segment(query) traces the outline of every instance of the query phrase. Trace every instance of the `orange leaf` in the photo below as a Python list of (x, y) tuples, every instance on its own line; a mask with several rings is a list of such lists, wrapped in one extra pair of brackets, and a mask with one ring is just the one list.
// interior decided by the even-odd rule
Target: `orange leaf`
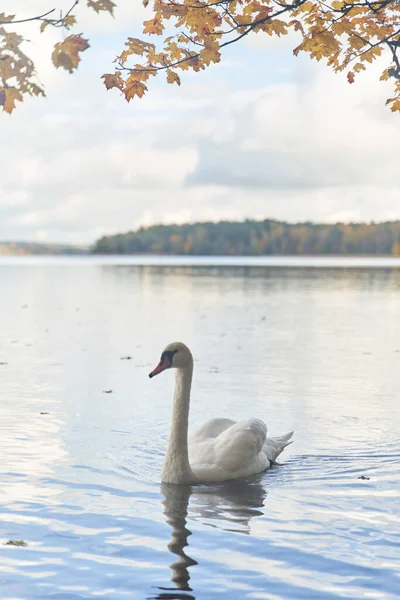
[(68, 36), (63, 42), (56, 43), (52, 55), (52, 61), (55, 67), (58, 68), (62, 67), (72, 73), (78, 66), (80, 59), (79, 53), (89, 48), (88, 40), (85, 39), (80, 34)]
[(349, 71), (347, 75), (347, 79), (350, 84), (354, 83), (354, 73), (350, 71)]

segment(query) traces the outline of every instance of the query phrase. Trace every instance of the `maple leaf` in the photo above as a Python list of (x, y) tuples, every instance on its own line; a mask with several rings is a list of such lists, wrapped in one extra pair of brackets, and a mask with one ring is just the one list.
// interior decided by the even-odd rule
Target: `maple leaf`
[(354, 78), (355, 80), (354, 73), (351, 71), (349, 71), (347, 75), (347, 79), (350, 84), (354, 83)]
[(143, 29), (143, 33), (151, 35), (153, 34), (157, 35), (161, 35), (162, 34), (164, 30), (164, 26), (161, 20), (156, 16), (155, 15), (154, 19), (146, 21), (143, 22), (144, 27)]
[(213, 47), (208, 48), (204, 48), (204, 49), (200, 51), (200, 58), (203, 62), (205, 64), (210, 66), (211, 62), (216, 63), (220, 61), (220, 57), (221, 55), (219, 51), (218, 52), (219, 45), (217, 44), (218, 45), (213, 45)]
[(393, 102), (393, 103), (391, 107), (391, 111), (394, 112), (399, 111), (400, 113), (400, 97)]
[(58, 68), (62, 67), (72, 73), (75, 68), (76, 70), (81, 59), (80, 58), (79, 53), (89, 48), (88, 40), (84, 39), (81, 34), (68, 36), (63, 42), (56, 43), (52, 55), (52, 61), (55, 67)]
[(107, 90), (111, 89), (116, 87), (121, 90), (123, 87), (123, 83), (120, 72), (117, 72), (113, 74), (105, 74), (100, 78), (104, 79), (104, 84)]
[(63, 23), (66, 28), (68, 29), (72, 27), (72, 26), (76, 24), (76, 17), (73, 15), (68, 15), (63, 19)]
[(18, 101), (22, 102), (23, 98), (21, 92), (17, 88), (13, 87), (4, 87), (0, 92), (0, 105), (3, 106), (3, 110), (9, 114), (11, 114), (15, 107), (15, 102)]
[(0, 78), (4, 81), (11, 78), (12, 77), (16, 74), (14, 66), (14, 62), (11, 56), (5, 56), (1, 58), (0, 63)]
[(94, 11), (98, 13), (103, 12), (108, 12), (112, 15), (113, 15), (113, 11), (116, 5), (115, 3), (110, 0), (88, 0), (87, 2), (87, 6), (91, 8), (93, 8)]
[(13, 21), (15, 17), (15, 15), (5, 15), (5, 13), (0, 13), (0, 24), (2, 24), (9, 23)]
[(136, 94), (140, 99), (148, 89), (145, 84), (137, 80), (133, 80), (130, 82), (131, 78), (129, 78), (123, 91), (126, 99), (129, 102)]
[(179, 75), (173, 71), (169, 69), (167, 71), (167, 81), (169, 84), (176, 83), (177, 83), (179, 87), (181, 85), (181, 81)]

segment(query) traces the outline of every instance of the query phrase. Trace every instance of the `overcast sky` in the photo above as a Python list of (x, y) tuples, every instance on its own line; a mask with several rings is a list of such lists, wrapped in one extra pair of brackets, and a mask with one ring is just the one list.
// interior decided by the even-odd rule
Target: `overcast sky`
[[(106, 91), (99, 76), (112, 70), (112, 61), (128, 35), (139, 35), (142, 18), (150, 18), (138, 0), (121, 0), (114, 18), (80, 9), (77, 31), (90, 38), (91, 48), (84, 53), (79, 71), (74, 76), (54, 69), (50, 63), (51, 45), (63, 37), (60, 30), (48, 30), (40, 37), (35, 26), (23, 29), (31, 41), (27, 49), (34, 58), (47, 93), (47, 99), (28, 99), (10, 116), (0, 112), (0, 239), (91, 243), (101, 235), (129, 230), (143, 224), (243, 218), (274, 218), (292, 221), (383, 220), (400, 219), (400, 116), (385, 108), (384, 100), (391, 95), (390, 85), (379, 82), (380, 67), (376, 64), (349, 86), (344, 75), (335, 75), (323, 64), (291, 55), (297, 41), (295, 37), (272, 40), (264, 34), (252, 35), (225, 53), (223, 63), (201, 73), (183, 75), (181, 88), (165, 84), (161, 75), (144, 98), (127, 104), (116, 90)], [(2, 10), (31, 16), (26, 9), (34, 4), (37, 11), (70, 4), (64, 0), (2, 0)]]

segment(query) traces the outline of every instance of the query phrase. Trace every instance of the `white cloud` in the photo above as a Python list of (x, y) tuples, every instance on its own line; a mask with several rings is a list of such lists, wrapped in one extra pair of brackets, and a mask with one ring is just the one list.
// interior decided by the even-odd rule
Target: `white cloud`
[[(378, 81), (379, 69), (374, 66), (352, 85), (323, 65), (291, 57), (292, 40), (287, 39), (281, 47), (278, 41), (258, 36), (226, 54), (227, 61), (209, 71), (185, 77), (181, 88), (154, 82), (147, 97), (127, 104), (114, 90), (107, 93), (99, 77), (122, 46), (128, 23), (137, 28), (143, 16), (135, 2), (122, 2), (123, 18), (91, 15), (83, 30), (94, 38), (78, 73), (73, 76), (55, 70), (50, 64), (49, 49), (59, 32), (49, 32), (50, 38), (33, 37), (32, 48), (47, 87), (48, 99), (27, 100), (12, 116), (0, 115), (2, 141), (0, 148), (0, 239), (31, 239), (55, 241), (90, 242), (102, 234), (128, 230), (145, 223), (251, 217), (302, 220), (394, 219), (400, 217), (398, 171), (400, 148), (400, 119), (383, 106), (390, 89)], [(7, 2), (15, 11), (27, 2)], [(49, 7), (46, 1), (35, 3), (37, 11)]]

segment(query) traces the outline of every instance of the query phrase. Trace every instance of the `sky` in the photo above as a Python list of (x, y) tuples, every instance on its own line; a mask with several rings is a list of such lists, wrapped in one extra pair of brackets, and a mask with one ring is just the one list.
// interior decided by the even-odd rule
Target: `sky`
[[(62, 31), (49, 28), (40, 36), (36, 23), (19, 29), (30, 41), (24, 48), (35, 61), (47, 98), (26, 99), (11, 116), (0, 112), (0, 240), (10, 240), (90, 244), (101, 236), (131, 230), (145, 224), (221, 219), (272, 218), (293, 222), (309, 220), (322, 222), (400, 220), (400, 116), (385, 107), (385, 99), (391, 96), (391, 85), (379, 81), (382, 64), (374, 64), (350, 86), (344, 73), (335, 75), (325, 64), (312, 61), (306, 56), (293, 57), (292, 50), (299, 43), (295, 35), (275, 39), (257, 33), (226, 49), (222, 62), (201, 73), (183, 73), (181, 87), (166, 84), (162, 75), (152, 79), (149, 94), (128, 104), (116, 90), (106, 91), (100, 75), (113, 71), (112, 61), (121, 50), (127, 37), (140, 35), (142, 20), (150, 18), (151, 10), (143, 8), (138, 0), (119, 0), (114, 19), (79, 7), (79, 23), (74, 31), (90, 39), (91, 48), (83, 53), (80, 69), (73, 75), (54, 68), (50, 60), (52, 45), (62, 39)], [(30, 17), (32, 4), (27, 0), (2, 0), (2, 11)], [(35, 0), (35, 12), (70, 6), (68, 0)]]

